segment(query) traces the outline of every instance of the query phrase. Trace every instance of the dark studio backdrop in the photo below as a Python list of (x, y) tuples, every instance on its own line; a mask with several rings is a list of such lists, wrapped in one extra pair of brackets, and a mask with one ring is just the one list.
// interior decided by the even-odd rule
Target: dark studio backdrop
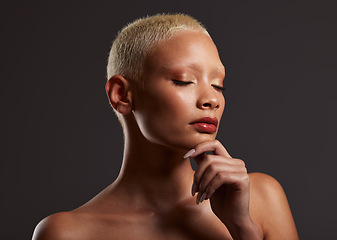
[(1, 62), (0, 175), (1, 179), (0, 200), (1, 226), (0, 239), (30, 239), (36, 224), (43, 218), (55, 212), (73, 209), (84, 203), (112, 182), (117, 175), (121, 164), (123, 144), (121, 128), (108, 103), (105, 93), (106, 62), (110, 45), (116, 34), (125, 24), (139, 17), (164, 12), (182, 12), (192, 15), (205, 24), (216, 44), (227, 71), (225, 86), (226, 107), (218, 137), (233, 157), (244, 159), (249, 171), (265, 172), (275, 177), (285, 189), (301, 239), (311, 240), (324, 239), (336, 239), (336, 174), (337, 160), (336, 156), (337, 50), (336, 15), (337, 1), (180, 1), (57, 1), (20, 0), (16, 1), (0, 1)]

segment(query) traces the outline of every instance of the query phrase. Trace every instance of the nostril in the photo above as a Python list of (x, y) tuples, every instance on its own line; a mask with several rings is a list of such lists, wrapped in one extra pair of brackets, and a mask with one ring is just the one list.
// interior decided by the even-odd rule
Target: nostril
[(205, 103), (204, 102), (203, 107), (211, 107), (211, 104), (209, 103)]

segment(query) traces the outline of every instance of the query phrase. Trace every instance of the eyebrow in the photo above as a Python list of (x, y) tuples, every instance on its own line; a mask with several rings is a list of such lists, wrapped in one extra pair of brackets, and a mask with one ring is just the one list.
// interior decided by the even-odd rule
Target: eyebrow
[[(182, 65), (178, 64), (167, 64), (160, 67), (161, 69), (166, 70), (171, 70), (173, 69), (182, 70), (186, 68), (193, 70), (200, 70), (200, 66), (198, 64), (194, 63), (189, 63), (191, 64), (186, 64)], [(218, 67), (213, 70), (212, 71), (212, 75), (219, 75), (217, 74), (225, 75), (225, 68), (224, 66), (222, 67)]]

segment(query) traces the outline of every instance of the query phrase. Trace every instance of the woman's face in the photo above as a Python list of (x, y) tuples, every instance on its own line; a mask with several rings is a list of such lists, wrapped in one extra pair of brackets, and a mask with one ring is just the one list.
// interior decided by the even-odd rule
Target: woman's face
[(183, 150), (187, 150), (202, 142), (215, 139), (218, 128), (225, 104), (224, 97), (222, 93), (223, 80), (225, 75), (225, 71), (218, 54), (216, 47), (211, 38), (203, 33), (191, 31), (184, 31), (177, 34), (168, 40), (159, 43), (147, 58), (145, 62), (144, 86), (143, 90), (136, 91), (134, 95), (134, 108), (133, 112), (138, 125), (143, 135), (151, 142)]

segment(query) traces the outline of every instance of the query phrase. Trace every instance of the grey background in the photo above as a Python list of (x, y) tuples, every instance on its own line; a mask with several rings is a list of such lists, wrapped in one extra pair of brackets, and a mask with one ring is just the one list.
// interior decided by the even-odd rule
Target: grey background
[(286, 191), (301, 239), (336, 239), (336, 156), (336, 75), (337, 38), (336, 29), (337, 20), (336, 13), (337, 1), (181, 1), (67, 1), (0, 1), (1, 59), (1, 82), (0, 123), (1, 156), (0, 175), (1, 179), (0, 200), (1, 224), (0, 239), (30, 239), (35, 225), (43, 218), (53, 213), (72, 209), (84, 203), (115, 179), (120, 168), (123, 146), (121, 128), (108, 104), (104, 89), (106, 61), (111, 42), (120, 28), (135, 18), (161, 12), (182, 12), (190, 14), (205, 24), (217, 45), (223, 62), (227, 69), (227, 76), (225, 82), (227, 104), (218, 137), (233, 156), (245, 160), (249, 171), (265, 172), (278, 179)]

